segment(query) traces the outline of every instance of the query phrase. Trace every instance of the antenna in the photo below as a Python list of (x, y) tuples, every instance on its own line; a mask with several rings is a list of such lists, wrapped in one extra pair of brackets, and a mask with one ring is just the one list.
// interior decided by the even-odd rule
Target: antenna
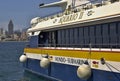
[(68, 0), (62, 0), (57, 2), (46, 4), (42, 3), (38, 6), (41, 8), (54, 7), (58, 7), (58, 6), (62, 8), (62, 10), (68, 9), (67, 8), (68, 4)]
[(44, 3), (41, 3), (39, 6), (39, 7), (44, 5)]

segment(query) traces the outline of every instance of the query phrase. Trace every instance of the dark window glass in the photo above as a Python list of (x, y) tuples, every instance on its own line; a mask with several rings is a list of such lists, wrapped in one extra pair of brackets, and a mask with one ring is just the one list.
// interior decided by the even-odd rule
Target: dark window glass
[(66, 40), (65, 38), (66, 42), (66, 46), (68, 46), (70, 40), (68, 39), (70, 38), (69, 31), (68, 29), (65, 30), (66, 34)]
[(80, 45), (83, 45), (84, 44), (83, 33), (83, 28), (79, 28), (79, 35), (78, 33), (79, 37), (78, 35), (78, 41)]
[(62, 31), (58, 30), (58, 44), (61, 44), (61, 32)]
[(89, 27), (84, 27), (84, 42), (86, 46), (89, 45)]
[(108, 36), (109, 33), (108, 28), (109, 30), (108, 24), (103, 24), (102, 27), (102, 35), (104, 36)]
[(96, 25), (96, 26), (95, 30), (96, 28), (95, 32), (96, 44), (97, 46), (102, 44), (102, 32), (101, 28), (102, 30), (101, 25)]
[(116, 23), (110, 23), (110, 44), (116, 44), (117, 42), (117, 33), (116, 29), (117, 27)]
[(54, 36), (55, 46), (57, 46), (58, 42), (57, 33), (58, 35), (57, 31), (54, 31)]
[(56, 31), (52, 31), (51, 33), (52, 35), (51, 36), (52, 40), (50, 41), (52, 41), (52, 45), (55, 46), (56, 46), (57, 42), (58, 42), (56, 38), (57, 38), (56, 34), (57, 36), (57, 32)]
[(77, 45), (78, 43), (78, 28), (75, 28), (74, 31), (74, 44)]
[(52, 45), (56, 44), (55, 43), (55, 36), (54, 32), (51, 32), (52, 36), (51, 34), (52, 38)]
[(61, 42), (63, 46), (65, 43), (65, 34), (64, 30), (61, 30), (61, 32), (62, 38), (61, 36), (62, 42)]
[(70, 33), (70, 45), (73, 45), (73, 39), (74, 41), (73, 36), (73, 29), (69, 29)]
[(48, 41), (49, 45), (53, 44), (52, 43), (52, 32), (49, 32)]
[(118, 38), (119, 48), (120, 46), (120, 21), (118, 24)]
[(109, 28), (108, 24), (103, 24), (102, 27), (102, 31), (103, 43), (104, 47), (108, 47), (109, 43)]
[[(113, 23), (103, 24), (91, 26), (85, 27), (73, 28), (62, 30), (58, 30), (56, 36), (57, 34), (57, 39), (58, 39), (56, 43), (61, 44), (65, 47), (65, 46), (70, 47), (89, 47), (90, 42), (91, 44), (92, 45), (96, 47), (105, 47), (107, 48), (111, 46), (110, 44), (112, 44), (112, 46), (118, 44), (119, 48), (120, 46), (120, 22), (116, 23), (117, 22)], [(50, 37), (52, 38), (51, 35), (52, 37), (52, 32)]]
[(64, 39), (63, 39), (64, 41), (64, 45), (66, 45), (66, 30), (63, 30), (64, 34), (63, 38), (64, 37)]
[(89, 33), (90, 37), (90, 41), (91, 45), (94, 45), (95, 43), (95, 28), (96, 27), (92, 26), (88, 29), (90, 29)]

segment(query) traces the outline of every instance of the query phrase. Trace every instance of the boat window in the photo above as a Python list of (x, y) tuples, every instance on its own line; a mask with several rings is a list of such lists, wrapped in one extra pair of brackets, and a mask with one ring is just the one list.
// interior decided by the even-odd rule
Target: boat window
[(90, 37), (90, 44), (95, 45), (95, 26), (91, 26), (89, 31)]
[[(47, 43), (48, 45), (52, 46), (56, 46), (57, 45), (59, 47), (82, 47), (86, 48), (84, 47), (89, 47), (89, 44), (91, 44), (93, 48), (94, 47), (98, 48), (105, 47), (103, 48), (113, 47), (111, 48), (116, 47), (116, 43), (117, 44), (120, 44), (120, 22), (118, 23), (119, 22), (114, 22), (112, 23), (108, 23), (104, 24), (96, 25), (85, 27), (77, 27), (65, 29), (57, 30), (53, 31), (45, 32), (40, 33), (39, 38), (39, 44), (44, 44), (45, 47)], [(117, 45), (118, 46), (120, 47), (120, 45)]]
[(116, 29), (117, 31), (116, 27), (117, 29), (116, 23), (111, 23), (110, 26), (110, 44), (117, 44), (117, 32)]
[(40, 47), (43, 46), (49, 45), (48, 44), (48, 32), (41, 32), (38, 37), (39, 37), (39, 38), (38, 42)]
[(74, 28), (74, 37), (73, 35), (74, 39), (74, 44), (77, 45), (78, 43), (78, 28)]
[(95, 32), (96, 30), (95, 34), (96, 42), (97, 47), (98, 46), (102, 44), (102, 30), (101, 25), (96, 25)]
[(73, 28), (69, 29), (70, 33), (70, 43), (71, 45), (75, 43), (74, 42), (73, 35), (74, 37), (73, 33), (73, 29), (71, 29)]
[(65, 41), (66, 37), (66, 30), (65, 29), (61, 31), (63, 31), (63, 46), (66, 47), (66, 39)]
[(56, 48), (57, 43), (58, 45), (57, 35), (57, 31), (53, 31), (52, 34), (52, 43)]
[(85, 47), (88, 47), (89, 45), (89, 27), (84, 27), (84, 41)]
[(68, 33), (70, 33), (68, 29), (65, 30), (66, 34), (66, 38), (65, 36), (66, 40), (65, 38), (66, 42), (67, 47), (70, 43), (70, 41), (69, 37), (70, 39), (70, 34)]
[(61, 36), (62, 44), (63, 45), (64, 45), (66, 41), (65, 40), (65, 31), (63, 30), (61, 30), (61, 34), (62, 38)]
[(34, 35), (34, 32), (32, 32), (32, 35)]
[(49, 46), (51, 46), (52, 40), (52, 33), (50, 31), (48, 35), (48, 40)]
[(119, 48), (120, 46), (120, 21), (118, 24), (118, 38)]
[(58, 37), (57, 32), (58, 31), (51, 31), (50, 33), (49, 31), (48, 38), (48, 42), (49, 46), (54, 46), (55, 48), (58, 43), (59, 43), (57, 39), (58, 39), (57, 35)]
[(102, 27), (102, 32), (103, 42), (103, 46), (106, 47), (109, 45), (109, 28), (108, 24), (103, 24)]
[(60, 45), (62, 41), (62, 39), (61, 30), (58, 30), (58, 45)]
[(78, 40), (79, 44), (82, 44), (80, 45), (84, 44), (84, 40), (83, 36), (84, 38), (83, 33), (83, 28), (81, 28), (83, 27), (79, 28), (79, 34), (78, 38), (79, 42)]

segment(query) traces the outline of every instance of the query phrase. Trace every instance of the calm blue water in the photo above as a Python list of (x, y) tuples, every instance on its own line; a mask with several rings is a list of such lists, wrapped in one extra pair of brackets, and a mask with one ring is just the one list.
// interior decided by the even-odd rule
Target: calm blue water
[(48, 81), (46, 80), (45, 79), (33, 74), (26, 71), (24, 71), (24, 69), (22, 65), (23, 64), (19, 62), (19, 57), (22, 53), (23, 55), (23, 50), (25, 46), (27, 43), (25, 42), (0, 42), (0, 81)]

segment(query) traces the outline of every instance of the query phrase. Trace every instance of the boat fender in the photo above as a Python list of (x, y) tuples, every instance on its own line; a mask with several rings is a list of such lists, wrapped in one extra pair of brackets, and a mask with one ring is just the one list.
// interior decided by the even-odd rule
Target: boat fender
[(85, 80), (89, 79), (89, 78), (91, 75), (91, 69), (89, 64), (87, 64), (83, 63), (85, 64), (80, 65), (77, 70), (77, 76), (82, 79)]
[(24, 54), (22, 55), (21, 55), (19, 59), (21, 63), (22, 62), (26, 62), (27, 58), (28, 57)]
[(48, 68), (50, 64), (50, 62), (49, 58), (42, 58), (40, 62), (40, 66), (43, 68)]

